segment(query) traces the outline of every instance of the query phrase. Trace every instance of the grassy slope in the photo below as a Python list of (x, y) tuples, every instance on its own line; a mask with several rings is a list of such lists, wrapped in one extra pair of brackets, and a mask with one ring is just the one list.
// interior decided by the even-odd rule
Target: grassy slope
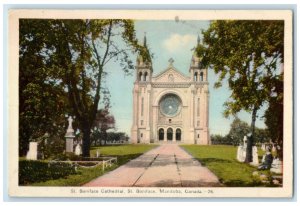
[(208, 146), (192, 145), (182, 145), (182, 147), (193, 156), (198, 159), (201, 163), (203, 165), (210, 169), (219, 179), (225, 186), (258, 186), (263, 184), (252, 177), (252, 173), (257, 170), (256, 168), (246, 164), (238, 162), (236, 159), (237, 147), (221, 145), (212, 145)]
[(116, 156), (118, 159), (117, 165), (115, 165), (102, 171), (102, 167), (101, 165), (97, 167), (93, 168), (80, 168), (79, 173), (75, 175), (71, 175), (66, 178), (63, 178), (55, 180), (50, 180), (45, 182), (35, 183), (31, 186), (79, 186), (84, 184), (99, 176), (103, 175), (105, 173), (114, 169), (139, 156), (145, 152), (157, 146), (155, 145), (116, 145), (114, 146), (109, 146), (95, 147), (91, 149), (91, 157), (95, 156), (97, 149), (99, 150), (101, 155), (110, 156)]

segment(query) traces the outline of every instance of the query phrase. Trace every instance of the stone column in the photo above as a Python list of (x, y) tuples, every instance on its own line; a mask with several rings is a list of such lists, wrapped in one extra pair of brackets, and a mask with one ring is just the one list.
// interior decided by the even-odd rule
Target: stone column
[(133, 126), (136, 127), (137, 125), (137, 107), (136, 109), (137, 105), (137, 93), (136, 89), (134, 89), (133, 96)]
[(206, 102), (205, 100), (206, 104), (206, 122), (205, 126), (208, 127), (209, 123), (209, 92), (207, 89), (206, 94)]
[(73, 139), (75, 138), (74, 129), (72, 128), (72, 124), (73, 120), (71, 116), (69, 116), (68, 121), (69, 123), (67, 131), (65, 136), (66, 140), (66, 152), (73, 152), (71, 153), (75, 152), (73, 150)]
[(139, 103), (138, 99), (139, 89), (138, 85), (134, 85), (133, 94), (133, 123), (131, 136), (132, 140), (131, 138), (132, 143), (136, 144), (138, 141), (138, 134), (139, 136), (138, 127), (138, 119), (139, 107)]
[(150, 90), (147, 90), (147, 117), (146, 115), (147, 123), (147, 127), (150, 128), (150, 107), (151, 103), (150, 96)]
[(173, 140), (172, 138), (173, 142), (176, 142), (176, 130), (174, 131), (173, 129)]
[[(159, 136), (157, 126), (157, 117), (158, 119), (157, 115), (158, 117), (157, 112), (157, 106), (153, 106), (152, 110), (152, 114), (150, 118), (152, 118), (152, 125), (150, 130), (151, 130), (153, 135), (153, 139), (156, 141), (159, 141)], [(156, 126), (153, 126), (154, 125)]]
[(194, 128), (194, 94), (195, 92), (193, 87), (191, 90), (191, 101), (190, 116), (190, 124), (191, 128)]
[(151, 129), (150, 124), (151, 118), (149, 117), (151, 117), (150, 113), (151, 108), (150, 91), (149, 84), (146, 89), (147, 94), (147, 98), (145, 99), (147, 99), (145, 103), (146, 103), (146, 119), (145, 117), (146, 125), (147, 141), (147, 143), (151, 143), (151, 139), (153, 139), (153, 137), (151, 137)]
[(164, 129), (164, 140), (166, 143), (167, 139), (167, 129)]

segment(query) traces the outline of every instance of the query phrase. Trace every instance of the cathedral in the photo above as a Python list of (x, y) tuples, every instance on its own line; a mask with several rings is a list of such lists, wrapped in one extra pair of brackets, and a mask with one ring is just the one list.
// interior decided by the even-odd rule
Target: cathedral
[[(137, 57), (136, 66), (136, 79), (133, 90), (133, 123), (131, 131), (131, 139), (132, 143), (165, 143), (200, 144), (205, 145), (210, 144), (209, 127), (209, 94), (207, 74), (208, 74), (207, 68), (202, 68), (201, 59), (194, 53), (192, 56), (189, 71), (189, 76), (185, 75), (176, 69), (173, 65), (174, 60), (171, 58), (168, 63), (165, 70), (155, 75), (153, 72), (152, 64), (146, 42), (146, 37), (144, 37), (144, 42), (145, 52)], [(199, 36), (196, 43), (200, 44)]]

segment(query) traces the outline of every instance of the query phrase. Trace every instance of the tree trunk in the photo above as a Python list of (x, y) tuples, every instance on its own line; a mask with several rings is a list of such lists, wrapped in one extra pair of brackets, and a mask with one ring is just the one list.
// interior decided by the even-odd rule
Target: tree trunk
[(107, 132), (105, 131), (103, 132), (104, 136), (104, 145), (107, 145)]
[(252, 149), (255, 133), (255, 125), (257, 110), (257, 108), (254, 108), (252, 112), (251, 130), (251, 135), (247, 136), (247, 147), (246, 154), (245, 163), (249, 163), (252, 162), (253, 155), (252, 153)]
[(90, 157), (90, 132), (91, 134), (90, 127), (86, 125), (85, 125), (83, 129), (83, 137), (82, 141), (83, 141), (82, 153), (83, 157)]

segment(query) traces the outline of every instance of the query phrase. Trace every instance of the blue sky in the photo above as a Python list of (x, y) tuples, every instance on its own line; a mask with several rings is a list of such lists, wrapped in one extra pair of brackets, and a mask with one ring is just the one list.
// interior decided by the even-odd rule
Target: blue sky
[[(137, 37), (142, 43), (144, 36), (146, 32), (147, 40), (147, 44), (154, 56), (152, 60), (153, 66), (153, 75), (154, 75), (166, 69), (168, 65), (168, 60), (172, 57), (175, 61), (173, 64), (177, 69), (188, 76), (189, 76), (189, 67), (193, 51), (192, 50), (197, 41), (197, 35), (199, 34), (201, 39), (201, 29), (207, 29), (209, 25), (209, 21), (187, 21), (181, 22), (169, 21), (136, 21), (135, 26)], [(117, 131), (125, 132), (130, 135), (132, 120), (133, 109), (132, 102), (133, 100), (132, 95), (133, 83), (135, 79), (134, 71), (131, 76), (129, 75), (125, 75), (116, 62), (111, 62), (105, 66), (107, 74), (105, 83), (111, 94), (111, 112), (115, 117)], [(210, 131), (211, 134), (220, 134), (224, 135), (228, 133), (233, 118), (225, 119), (222, 114), (224, 109), (223, 105), (230, 95), (230, 92), (225, 82), (221, 88), (215, 89), (213, 88), (214, 82), (216, 82), (217, 77), (212, 70), (209, 70), (208, 77), (210, 92), (209, 123)], [(241, 112), (237, 115), (243, 120), (250, 124), (251, 119), (251, 115), (245, 112)], [(260, 118), (264, 108), (262, 108), (259, 113), (256, 123), (257, 127), (264, 128), (265, 126), (262, 119)], [(132, 55), (132, 59), (135, 63), (136, 55)]]

